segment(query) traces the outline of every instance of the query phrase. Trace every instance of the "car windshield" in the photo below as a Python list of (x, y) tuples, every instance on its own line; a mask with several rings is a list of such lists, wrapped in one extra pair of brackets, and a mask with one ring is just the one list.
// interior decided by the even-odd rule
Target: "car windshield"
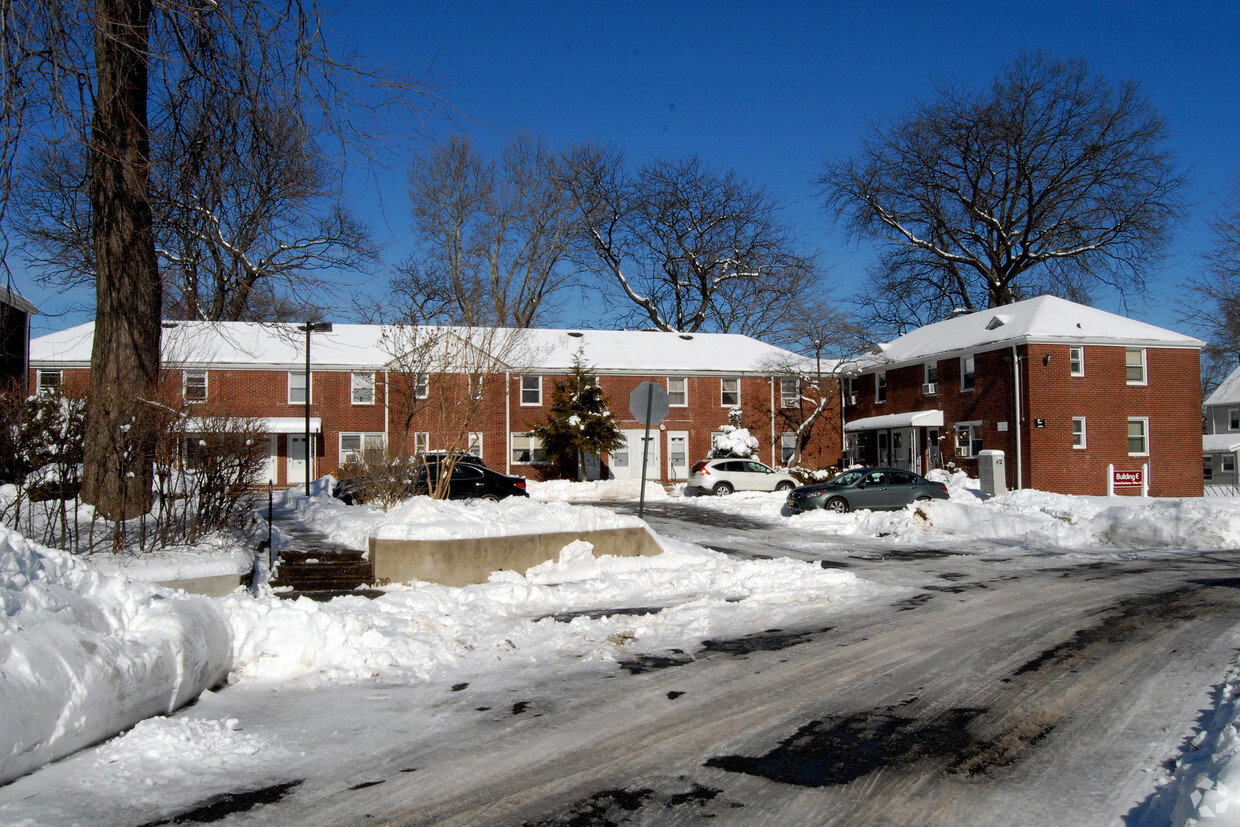
[(864, 475), (862, 471), (848, 471), (831, 480), (831, 484), (845, 486), (850, 486), (855, 484), (861, 480)]

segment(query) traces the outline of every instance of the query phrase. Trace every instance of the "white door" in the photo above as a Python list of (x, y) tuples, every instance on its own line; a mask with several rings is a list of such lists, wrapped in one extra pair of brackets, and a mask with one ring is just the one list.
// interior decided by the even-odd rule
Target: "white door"
[(687, 450), (688, 440), (688, 432), (682, 431), (667, 431), (668, 447), (668, 466), (667, 479), (672, 480), (687, 480), (689, 471)]
[(287, 439), (286, 481), (290, 485), (304, 484), (307, 478), (306, 455), (306, 439), (304, 434), (288, 434)]
[[(618, 479), (638, 479), (642, 478), (641, 467), (643, 448), (644, 429), (622, 431), (626, 444), (625, 448), (612, 454), (612, 468), (614, 477)], [(647, 471), (645, 476), (646, 480), (660, 480), (660, 462), (659, 439), (660, 431), (656, 430), (652, 431), (647, 444)]]
[(268, 456), (255, 473), (254, 484), (265, 485), (269, 482), (275, 482), (278, 478), (278, 435), (269, 435), (269, 441)]

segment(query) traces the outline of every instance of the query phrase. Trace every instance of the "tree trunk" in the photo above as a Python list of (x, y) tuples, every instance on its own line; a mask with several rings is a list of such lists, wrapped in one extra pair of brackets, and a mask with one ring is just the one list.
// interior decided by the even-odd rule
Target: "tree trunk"
[(147, 111), (149, 26), (152, 13), (152, 0), (96, 0), (95, 56), (98, 94), (92, 121), (90, 195), (96, 267), (96, 316), (84, 453), (83, 496), (106, 519), (121, 520), (149, 512), (156, 408), (143, 400), (153, 400), (159, 378), (161, 285), (156, 261), (149, 190), (149, 141)]

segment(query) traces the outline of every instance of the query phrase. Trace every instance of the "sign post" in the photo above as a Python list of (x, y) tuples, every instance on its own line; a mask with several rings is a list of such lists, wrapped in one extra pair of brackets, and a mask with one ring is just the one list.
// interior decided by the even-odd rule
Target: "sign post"
[(644, 517), (645, 486), (650, 426), (661, 422), (669, 412), (669, 399), (666, 390), (661, 386), (652, 382), (642, 382), (630, 395), (630, 412), (638, 422), (645, 426), (641, 467), (639, 507), (639, 519)]

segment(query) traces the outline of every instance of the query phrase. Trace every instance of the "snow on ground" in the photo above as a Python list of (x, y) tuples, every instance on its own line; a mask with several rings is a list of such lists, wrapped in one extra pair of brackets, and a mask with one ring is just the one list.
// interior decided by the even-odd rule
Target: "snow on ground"
[[(562, 670), (769, 628), (890, 595), (890, 588), (860, 580), (849, 572), (791, 559), (743, 560), (661, 537), (663, 555), (647, 558), (595, 558), (586, 542), (571, 543), (558, 558), (521, 573), (497, 573), (486, 583), (456, 589), (424, 582), (392, 586), (376, 601), (350, 596), (323, 603), (279, 600), (265, 590), (214, 599), (190, 596), (152, 585), (153, 581), (248, 569), (251, 558), (239, 537), (215, 536), (192, 550), (104, 564), (38, 546), (11, 532), (0, 532), (0, 783), (127, 727), (133, 728), (100, 749), (112, 784), (159, 785), (161, 779), (198, 772), (240, 773), (259, 762), (278, 760), (280, 746), (255, 740), (230, 719), (210, 721), (158, 717), (221, 682), (279, 689), (422, 682), (515, 667)], [(743, 514), (844, 541), (946, 547), (965, 554), (996, 549), (1087, 558), (1155, 548), (1192, 551), (1240, 546), (1240, 502), (1217, 499), (1155, 500), (1115, 497), (1069, 497), (1027, 490), (986, 499), (965, 476), (944, 477), (952, 497), (886, 513), (785, 515), (776, 493), (691, 498), (695, 507)], [(284, 493), (279, 507), (345, 545), (364, 548), (366, 536), (448, 538), (622, 527), (641, 523), (588, 502), (638, 498), (636, 483), (532, 483), (530, 499), (459, 503), (416, 498), (387, 511), (345, 506), (327, 496), (328, 480), (308, 499), (298, 489)], [(1218, 720), (1204, 724), (1197, 741), (1209, 744), (1209, 757), (1183, 761), (1176, 782), (1177, 818), (1183, 823), (1222, 814), (1240, 782), (1235, 694), (1240, 691), (1240, 665), (1219, 692)], [(650, 485), (646, 499), (666, 499), (663, 489)]]

